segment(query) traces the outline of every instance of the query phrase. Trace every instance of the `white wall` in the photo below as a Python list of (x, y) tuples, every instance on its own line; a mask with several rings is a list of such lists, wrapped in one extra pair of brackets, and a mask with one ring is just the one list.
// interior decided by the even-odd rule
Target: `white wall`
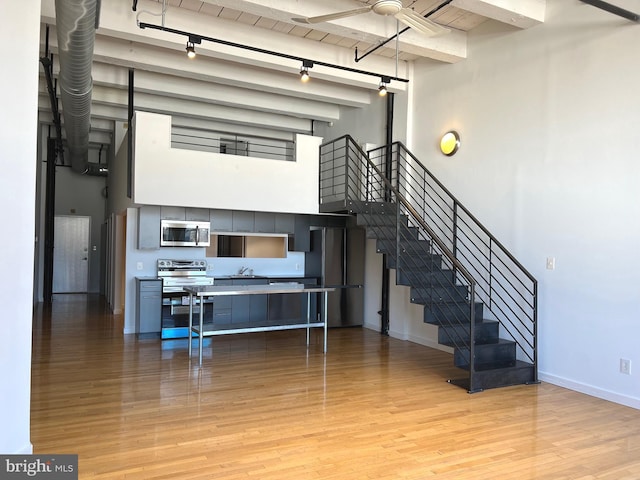
[[(35, 231), (35, 197), (36, 169), (39, 33), (40, 2), (36, 0), (20, 2), (0, 2), (0, 16), (3, 20), (3, 27), (0, 31), (0, 56), (11, 69), (11, 73), (0, 76), (0, 89), (6, 92), (0, 124), (0, 161), (3, 173), (0, 177), (0, 202), (3, 206), (2, 225), (11, 225), (11, 235), (0, 235), (0, 258), (3, 272), (12, 274), (3, 276), (0, 292), (0, 303), (3, 307), (0, 341), (0, 409), (0, 452), (7, 454), (20, 454), (31, 453), (30, 430), (31, 337), (32, 331), (34, 239)], [(20, 39), (20, 49), (16, 49), (16, 39)]]
[[(418, 64), (415, 69), (412, 139), (413, 152), (521, 261), (539, 280), (539, 346), (541, 379), (640, 409), (640, 221), (640, 164), (637, 153), (640, 149), (640, 68), (637, 51), (640, 35), (639, 26), (580, 2), (561, 0), (549, 2), (546, 23), (525, 31), (514, 30), (506, 36), (496, 34), (503, 27), (487, 22), (469, 36), (469, 59), (454, 65)], [(461, 150), (450, 159), (437, 153), (438, 136), (451, 127), (461, 133)], [(619, 358), (632, 360), (632, 375), (619, 374)], [(544, 269), (548, 256), (556, 257), (556, 270)], [(415, 325), (422, 320), (414, 318), (409, 322)]]
[(334, 122), (330, 125), (324, 122), (316, 122), (314, 130), (314, 134), (324, 138), (325, 142), (334, 140), (348, 134), (360, 145), (369, 144), (382, 145), (385, 140), (385, 132), (386, 122), (385, 116), (386, 100), (382, 98), (377, 93), (371, 92), (371, 102), (366, 108), (344, 107), (340, 107), (340, 120)]
[(296, 161), (292, 162), (178, 149), (171, 149), (171, 117), (144, 112), (135, 112), (134, 177), (133, 199), (136, 204), (175, 205), (192, 207), (266, 211), (264, 212), (318, 213), (318, 148), (322, 139), (305, 135), (296, 135)]

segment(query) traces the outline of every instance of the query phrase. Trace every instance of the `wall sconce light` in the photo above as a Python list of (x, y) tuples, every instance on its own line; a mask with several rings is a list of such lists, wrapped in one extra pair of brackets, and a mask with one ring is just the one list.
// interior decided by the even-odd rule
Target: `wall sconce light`
[(303, 83), (307, 83), (310, 79), (309, 68), (313, 68), (313, 62), (308, 60), (303, 60), (303, 63), (300, 72), (300, 78)]
[(383, 97), (387, 95), (387, 86), (390, 82), (390, 77), (384, 76), (382, 76), (380, 82), (378, 90), (379, 96)]
[(440, 149), (443, 154), (447, 156), (451, 156), (455, 154), (458, 150), (460, 145), (460, 138), (459, 134), (455, 131), (449, 131), (443, 135), (440, 141)]

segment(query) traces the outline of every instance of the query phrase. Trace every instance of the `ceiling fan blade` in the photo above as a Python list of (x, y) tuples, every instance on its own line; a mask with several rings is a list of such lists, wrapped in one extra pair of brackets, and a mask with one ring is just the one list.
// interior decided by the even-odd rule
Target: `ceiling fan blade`
[(408, 8), (403, 8), (401, 11), (394, 15), (398, 20), (421, 33), (430, 36), (434, 36), (444, 34), (450, 32), (450, 30), (418, 14), (414, 11)]
[(300, 17), (292, 18), (293, 21), (300, 23), (312, 24), (335, 20), (368, 12), (372, 10), (373, 6), (369, 5), (370, 6), (363, 7), (356, 9), (330, 14), (312, 17)]

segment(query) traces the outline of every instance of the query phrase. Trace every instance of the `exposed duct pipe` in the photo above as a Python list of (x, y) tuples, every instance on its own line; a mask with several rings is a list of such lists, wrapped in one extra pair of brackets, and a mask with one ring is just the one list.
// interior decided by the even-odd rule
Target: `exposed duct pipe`
[(59, 50), (60, 73), (59, 81), (65, 128), (71, 167), (76, 173), (88, 173), (88, 161), (92, 83), (91, 72), (99, 6), (99, 0), (55, 0), (57, 37)]

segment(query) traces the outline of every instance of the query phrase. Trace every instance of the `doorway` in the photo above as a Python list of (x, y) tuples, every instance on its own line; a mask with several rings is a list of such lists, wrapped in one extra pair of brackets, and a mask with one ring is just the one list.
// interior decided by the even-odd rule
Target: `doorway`
[(89, 258), (90, 224), (91, 218), (87, 216), (55, 216), (54, 221), (53, 281), (52, 293), (88, 293)]

